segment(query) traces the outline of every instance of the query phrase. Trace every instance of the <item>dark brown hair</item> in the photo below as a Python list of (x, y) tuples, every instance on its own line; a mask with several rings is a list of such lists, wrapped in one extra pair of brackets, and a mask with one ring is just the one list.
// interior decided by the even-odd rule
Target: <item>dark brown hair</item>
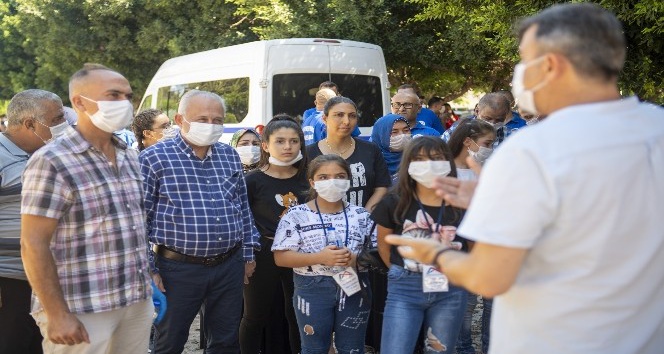
[(135, 135), (138, 145), (138, 150), (141, 151), (145, 148), (143, 141), (144, 137), (143, 130), (151, 130), (154, 123), (156, 117), (163, 113), (161, 110), (155, 109), (146, 109), (135, 116), (135, 117), (132, 123), (132, 129)]
[[(341, 157), (337, 155), (333, 154), (328, 154), (326, 155), (320, 155), (313, 159), (309, 164), (307, 171), (307, 180), (313, 180), (316, 173), (323, 165), (330, 163), (334, 163), (343, 168), (347, 174), (349, 179), (351, 178), (351, 172), (350, 167), (347, 161)], [(309, 200), (313, 200), (317, 197), (317, 193), (313, 187), (310, 187), (308, 194)]]
[(456, 128), (451, 135), (448, 142), (448, 146), (452, 154), (456, 158), (460, 154), (463, 149), (463, 143), (467, 137), (476, 142), (478, 138), (491, 133), (495, 138), (496, 132), (492, 125), (487, 122), (480, 119), (473, 119), (463, 118), (458, 124)]
[(570, 61), (577, 72), (587, 77), (605, 80), (612, 80), (618, 77), (624, 65), (627, 48), (627, 44), (622, 25), (615, 15), (597, 4), (589, 3), (571, 3), (555, 5), (521, 21), (518, 26), (518, 38), (522, 40), (525, 32), (533, 26), (537, 26), (535, 35), (540, 54), (555, 52), (563, 55)]
[[(452, 177), (456, 177), (456, 168), (453, 156), (446, 143), (438, 137), (427, 136), (423, 136), (414, 139), (408, 144), (402, 156), (402, 159), (398, 173), (398, 183), (396, 189), (391, 193), (396, 193), (398, 201), (395, 210), (394, 217), (398, 224), (402, 224), (411, 205), (416, 202), (416, 182), (408, 173), (409, 164), (414, 160), (416, 156), (422, 152), (431, 158), (437, 153), (443, 155), (446, 161), (450, 161), (451, 171), (448, 176)], [(461, 211), (455, 208), (447, 207), (447, 210), (454, 210), (455, 219), (461, 217)]]
[[(269, 137), (276, 131), (283, 128), (295, 130), (300, 140), (300, 150), (304, 158), (292, 165), (298, 169), (298, 174), (305, 174), (307, 162), (306, 147), (304, 140), (304, 135), (300, 124), (291, 116), (285, 113), (281, 113), (274, 116), (273, 118), (264, 128), (261, 135), (262, 142), (269, 144)], [(270, 156), (268, 152), (261, 148), (261, 156), (257, 168), (261, 168), (265, 166), (269, 166), (269, 158)]]

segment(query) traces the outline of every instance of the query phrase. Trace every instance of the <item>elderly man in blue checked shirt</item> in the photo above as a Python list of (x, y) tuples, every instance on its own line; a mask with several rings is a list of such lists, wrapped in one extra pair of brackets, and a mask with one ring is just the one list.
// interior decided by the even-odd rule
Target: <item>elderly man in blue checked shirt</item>
[(255, 267), (253, 251), (259, 247), (259, 235), (255, 227), (248, 203), (247, 193), (241, 161), (234, 149), (218, 141), (223, 132), (225, 106), (222, 98), (211, 92), (192, 90), (182, 96), (175, 119), (180, 131), (174, 138), (162, 141), (143, 151), (139, 156), (145, 189), (145, 203), (149, 240), (154, 245), (151, 260), (153, 279), (166, 295), (170, 307), (164, 319), (156, 328), (155, 353), (181, 353), (188, 338), (188, 330), (200, 307), (204, 304), (205, 319), (206, 353), (239, 353), (238, 330), (241, 317), (243, 280), (247, 282)]

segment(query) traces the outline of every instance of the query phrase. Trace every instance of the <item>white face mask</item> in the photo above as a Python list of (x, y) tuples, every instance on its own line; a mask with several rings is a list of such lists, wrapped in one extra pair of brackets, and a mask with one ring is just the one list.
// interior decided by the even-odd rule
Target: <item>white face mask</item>
[(40, 136), (35, 133), (42, 141), (46, 144), (54, 140), (58, 137), (64, 134), (69, 125), (66, 120), (62, 123), (55, 126), (49, 127), (42, 123), (37, 120), (35, 120), (35, 121), (43, 126), (48, 127), (49, 129), (51, 134), (51, 138), (47, 140), (43, 140)]
[(183, 120), (190, 124), (189, 131), (185, 133), (184, 130), (181, 130), (183, 136), (191, 143), (197, 146), (208, 146), (218, 142), (223, 133), (224, 128), (222, 124), (216, 124), (196, 122), (189, 122), (183, 115)]
[(86, 112), (95, 126), (100, 129), (108, 133), (112, 133), (118, 130), (123, 129), (132, 123), (133, 119), (133, 107), (130, 101), (126, 100), (112, 101), (96, 101), (81, 95), (81, 97), (89, 101), (96, 103), (98, 107), (98, 111), (91, 115)]
[(346, 179), (327, 179), (329, 180), (315, 181), (314, 184), (314, 188), (319, 196), (325, 200), (329, 202), (337, 202), (343, 198), (350, 187), (350, 180)]
[(515, 66), (512, 83), (512, 93), (519, 107), (526, 111), (534, 114), (538, 114), (534, 98), (534, 93), (546, 85), (548, 81), (541, 82), (529, 90), (525, 89), (524, 78), (525, 80), (525, 72), (528, 67), (539, 62), (546, 57), (542, 56), (535, 59), (526, 64), (520, 63)]
[(392, 136), (390, 138), (390, 142), (389, 147), (391, 151), (398, 152), (403, 151), (408, 142), (412, 140), (412, 135), (410, 134), (398, 134), (400, 135)]
[(478, 163), (483, 164), (489, 158), (492, 153), (493, 149), (488, 148), (481, 146), (478, 145), (475, 141), (471, 139), (472, 142), (478, 147), (478, 151), (473, 151), (469, 148), (468, 147), (468, 152), (470, 156), (474, 158)]
[(237, 151), (240, 157), (242, 164), (247, 165), (252, 165), (257, 163), (260, 159), (261, 151), (259, 146), (249, 145), (251, 146), (240, 146), (236, 147), (236, 151)]
[(52, 127), (49, 127), (52, 137), (52, 139), (56, 139), (57, 137), (61, 136), (65, 133), (67, 128), (69, 127), (69, 123), (65, 120), (64, 122)]
[(409, 164), (408, 173), (414, 180), (427, 188), (432, 188), (434, 180), (438, 177), (443, 177), (448, 175), (451, 171), (451, 165), (449, 161), (438, 161), (428, 160), (426, 161), (414, 161)]
[(297, 156), (293, 159), (289, 161), (283, 161), (271, 156), (268, 158), (268, 162), (273, 165), (280, 166), (290, 166), (301, 160), (302, 160), (303, 156), (301, 151), (299, 151)]

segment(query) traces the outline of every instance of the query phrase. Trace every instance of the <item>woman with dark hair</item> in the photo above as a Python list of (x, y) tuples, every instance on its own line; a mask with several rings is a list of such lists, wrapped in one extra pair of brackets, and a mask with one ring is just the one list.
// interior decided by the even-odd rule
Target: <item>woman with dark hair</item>
[[(257, 168), (247, 174), (246, 179), (249, 203), (258, 230), (261, 235), (261, 249), (256, 252), (256, 269), (248, 284), (244, 287), (244, 312), (240, 327), (240, 343), (242, 353), (260, 353), (264, 330), (272, 323), (284, 323), (284, 316), (288, 321), (290, 349), (280, 351), (280, 346), (275, 344), (267, 346), (271, 353), (300, 353), (300, 344), (299, 333), (291, 300), (293, 295), (293, 269), (277, 266), (271, 250), (279, 221), (290, 208), (306, 201), (306, 196), (309, 186), (306, 177), (306, 166), (304, 138), (300, 125), (290, 116), (281, 114), (274, 117), (264, 128), (261, 145), (261, 156)], [(284, 299), (286, 312), (276, 313), (271, 309), (278, 306), (273, 304), (275, 298)], [(283, 298), (275, 293), (283, 288)]]
[(259, 133), (252, 129), (240, 129), (234, 133), (231, 139), (230, 144), (231, 147), (235, 148), (239, 155), (243, 167), (243, 171), (246, 173), (256, 168), (260, 159), (261, 153), (260, 145), (261, 145), (260, 137)]
[(367, 237), (375, 238), (370, 233), (372, 224), (368, 210), (343, 201), (350, 184), (351, 168), (344, 159), (337, 155), (321, 155), (310, 162), (308, 172), (308, 180), (311, 187), (309, 202), (291, 208), (279, 223), (272, 249), (276, 263), (281, 266), (293, 268), (294, 297), (293, 302), (299, 328), (303, 354), (323, 354), (329, 351), (333, 331), (335, 346), (339, 354), (364, 353), (364, 343), (371, 300), (366, 269), (356, 268), (356, 257)]
[(378, 201), (387, 193), (387, 189), (391, 183), (390, 178), (385, 161), (379, 149), (376, 145), (358, 138), (353, 138), (351, 134), (357, 125), (358, 121), (357, 107), (353, 101), (347, 97), (337, 96), (328, 100), (323, 110), (323, 117), (327, 130), (327, 137), (315, 144), (307, 146), (307, 152), (310, 159), (325, 154), (334, 154), (340, 156), (349, 163), (351, 171), (351, 185), (346, 197), (349, 203), (372, 210)]
[[(437, 177), (448, 176), (456, 177), (456, 170), (452, 154), (447, 146), (439, 137), (420, 137), (410, 142), (403, 155), (397, 188), (381, 201), (371, 215), (378, 226), (378, 247), (381, 258), (390, 268), (388, 275), (388, 293), (383, 320), (381, 353), (390, 354), (413, 353), (419, 338), (426, 353), (436, 353), (454, 348), (466, 306), (466, 290), (448, 283), (444, 275), (433, 268), (403, 257), (392, 247), (384, 241), (385, 236), (398, 233), (401, 237), (420, 238), (450, 241), (455, 238), (455, 231), (463, 215), (462, 210), (445, 206), (441, 197), (437, 196), (433, 188), (433, 182)], [(465, 240), (459, 239), (458, 248), (466, 248)], [(424, 330), (424, 338), (420, 338), (420, 328)]]
[(474, 172), (470, 169), (466, 161), (470, 155), (480, 164), (484, 164), (492, 152), (493, 144), (496, 138), (496, 132), (492, 125), (485, 121), (480, 119), (464, 119), (459, 122), (457, 127), (451, 135), (448, 144), (454, 158), (457, 169), (457, 178), (464, 180), (475, 180), (477, 177)]
[(141, 151), (161, 140), (164, 138), (164, 130), (168, 129), (171, 125), (171, 122), (168, 116), (158, 109), (147, 109), (136, 115), (132, 124), (132, 129), (136, 137), (138, 151)]

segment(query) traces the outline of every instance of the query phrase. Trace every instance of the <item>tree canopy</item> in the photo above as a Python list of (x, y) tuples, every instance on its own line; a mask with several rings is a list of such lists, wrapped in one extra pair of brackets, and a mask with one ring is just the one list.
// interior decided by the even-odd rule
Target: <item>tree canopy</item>
[[(448, 100), (458, 97), (470, 89), (481, 90), (508, 89), (513, 67), (518, 59), (513, 25), (521, 17), (533, 14), (555, 2), (536, 0), (276, 0), (0, 0), (0, 99), (7, 99), (20, 90), (37, 87), (55, 92), (66, 101), (68, 77), (86, 62), (99, 62), (122, 72), (130, 81), (138, 99), (163, 61), (174, 56), (262, 39), (314, 37), (347, 39), (379, 44), (384, 50), (392, 85), (415, 84), (425, 96), (436, 94)], [(600, 4), (614, 12), (623, 23), (628, 43), (628, 58), (619, 83), (624, 94), (634, 93), (643, 99), (664, 103), (664, 3), (658, 0), (600, 0)]]

